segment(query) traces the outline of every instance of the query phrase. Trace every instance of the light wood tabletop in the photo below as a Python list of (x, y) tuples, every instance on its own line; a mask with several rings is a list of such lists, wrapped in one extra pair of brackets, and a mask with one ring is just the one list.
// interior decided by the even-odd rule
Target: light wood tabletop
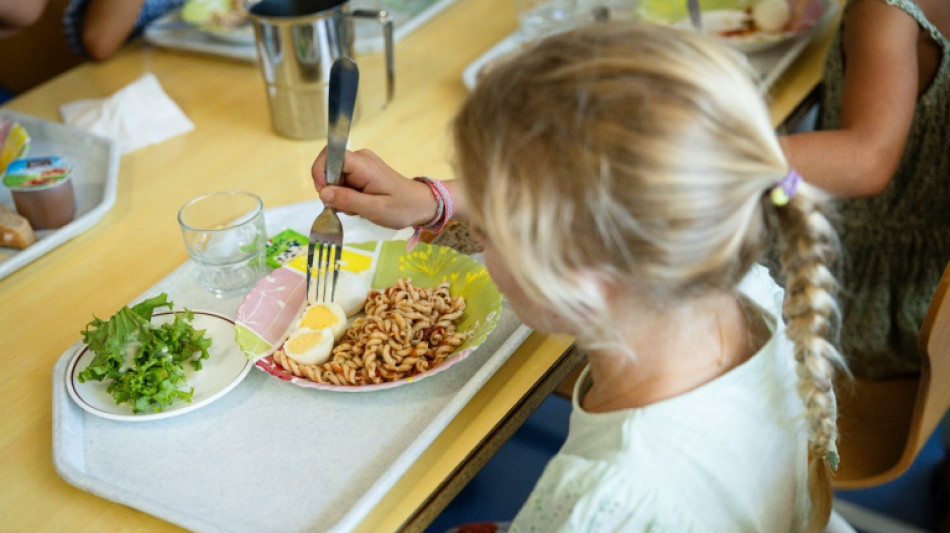
[[(189, 199), (212, 190), (243, 189), (258, 193), (267, 208), (317, 199), (308, 170), (325, 140), (295, 141), (280, 137), (271, 130), (261, 75), (253, 64), (210, 56), (152, 48), (135, 42), (107, 63), (81, 65), (7, 103), (4, 108), (57, 122), (59, 105), (80, 99), (105, 97), (150, 71), (156, 75), (167, 93), (196, 125), (192, 132), (121, 156), (116, 203), (96, 225), (0, 281), (0, 305), (4, 318), (0, 341), (4, 369), (0, 382), (0, 517), (1, 529), (12, 531), (171, 531), (175, 527), (159, 518), (74, 488), (58, 476), (52, 462), (51, 395), (51, 371), (58, 358), (80, 338), (80, 330), (93, 316), (108, 317), (187, 260), (175, 218), (179, 207)], [(462, 69), (516, 29), (514, 3), (503, 0), (461, 0), (396, 44), (396, 98), (386, 111), (366, 114), (352, 129), (350, 147), (369, 147), (404, 174), (452, 177), (448, 129), (453, 113), (467, 91), (461, 80)], [(369, 514), (357, 531), (372, 532), (422, 529), (579, 360), (570, 337), (535, 333), (518, 349)], [(817, 85), (830, 30), (818, 38), (781, 78), (770, 96), (775, 125), (780, 124)], [(380, 57), (361, 58), (365, 85), (382, 84), (382, 75), (375, 77)]]

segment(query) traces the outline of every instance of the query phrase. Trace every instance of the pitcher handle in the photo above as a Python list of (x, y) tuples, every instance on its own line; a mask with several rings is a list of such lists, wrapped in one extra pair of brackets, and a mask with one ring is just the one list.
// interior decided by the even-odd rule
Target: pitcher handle
[(394, 94), (395, 78), (393, 40), (393, 20), (391, 15), (385, 10), (367, 10), (358, 9), (351, 11), (351, 16), (355, 17), (375, 19), (380, 24), (383, 33), (386, 62), (386, 72), (387, 92), (386, 105), (390, 103)]

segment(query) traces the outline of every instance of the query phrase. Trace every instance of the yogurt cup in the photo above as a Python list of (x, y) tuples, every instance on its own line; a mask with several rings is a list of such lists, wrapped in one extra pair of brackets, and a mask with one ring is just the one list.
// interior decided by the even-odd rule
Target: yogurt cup
[(14, 160), (9, 165), (3, 178), (3, 184), (10, 190), (18, 213), (27, 219), (35, 230), (60, 228), (74, 219), (76, 208), (74, 191), (70, 175), (74, 165), (65, 157), (34, 157)]

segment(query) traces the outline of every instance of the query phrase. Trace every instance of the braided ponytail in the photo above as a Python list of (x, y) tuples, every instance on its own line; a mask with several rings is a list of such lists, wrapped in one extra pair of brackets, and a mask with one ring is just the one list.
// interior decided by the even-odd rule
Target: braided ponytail
[(836, 369), (847, 372), (844, 360), (832, 341), (840, 324), (840, 312), (835, 299), (837, 283), (830, 269), (836, 258), (836, 237), (831, 225), (819, 209), (818, 190), (802, 184), (797, 194), (777, 209), (778, 226), (782, 237), (781, 259), (785, 280), (785, 297), (783, 309), (787, 324), (787, 335), (794, 345), (795, 358), (798, 364), (798, 391), (804, 401), (809, 432), (809, 492), (812, 508), (808, 531), (820, 532), (824, 529), (830, 516), (832, 499), (831, 470), (837, 468), (837, 408), (833, 388)]

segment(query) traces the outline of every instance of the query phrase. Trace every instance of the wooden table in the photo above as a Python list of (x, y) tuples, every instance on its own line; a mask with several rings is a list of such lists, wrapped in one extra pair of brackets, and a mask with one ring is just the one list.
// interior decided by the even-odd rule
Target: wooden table
[[(55, 474), (51, 454), (51, 368), (63, 352), (80, 337), (79, 331), (93, 316), (108, 317), (187, 260), (175, 218), (178, 207), (190, 198), (209, 191), (236, 188), (258, 192), (269, 207), (316, 199), (308, 169), (325, 140), (293, 141), (277, 136), (271, 131), (260, 72), (251, 64), (132, 45), (108, 63), (81, 65), (6, 104), (6, 108), (57, 121), (59, 105), (79, 99), (107, 96), (150, 70), (197, 127), (190, 133), (121, 157), (117, 201), (98, 225), (0, 281), (0, 305), (4, 318), (0, 339), (4, 368), (0, 382), (2, 416), (0, 440), (0, 515), (3, 529), (15, 531), (169, 531), (174, 527), (155, 517), (73, 488)], [(503, 0), (462, 0), (397, 44), (397, 97), (388, 110), (363, 118), (352, 130), (351, 147), (370, 147), (403, 172), (450, 177), (448, 128), (451, 116), (467, 92), (460, 79), (463, 68), (515, 29), (514, 3)], [(358, 531), (422, 530), (498, 447), (581, 359), (567, 336), (532, 334), (362, 523)], [(774, 122), (778, 126), (818, 84), (827, 34), (790, 68), (771, 95)], [(364, 72), (373, 73), (375, 58), (365, 58)], [(366, 74), (363, 83), (374, 83), (372, 75)]]

